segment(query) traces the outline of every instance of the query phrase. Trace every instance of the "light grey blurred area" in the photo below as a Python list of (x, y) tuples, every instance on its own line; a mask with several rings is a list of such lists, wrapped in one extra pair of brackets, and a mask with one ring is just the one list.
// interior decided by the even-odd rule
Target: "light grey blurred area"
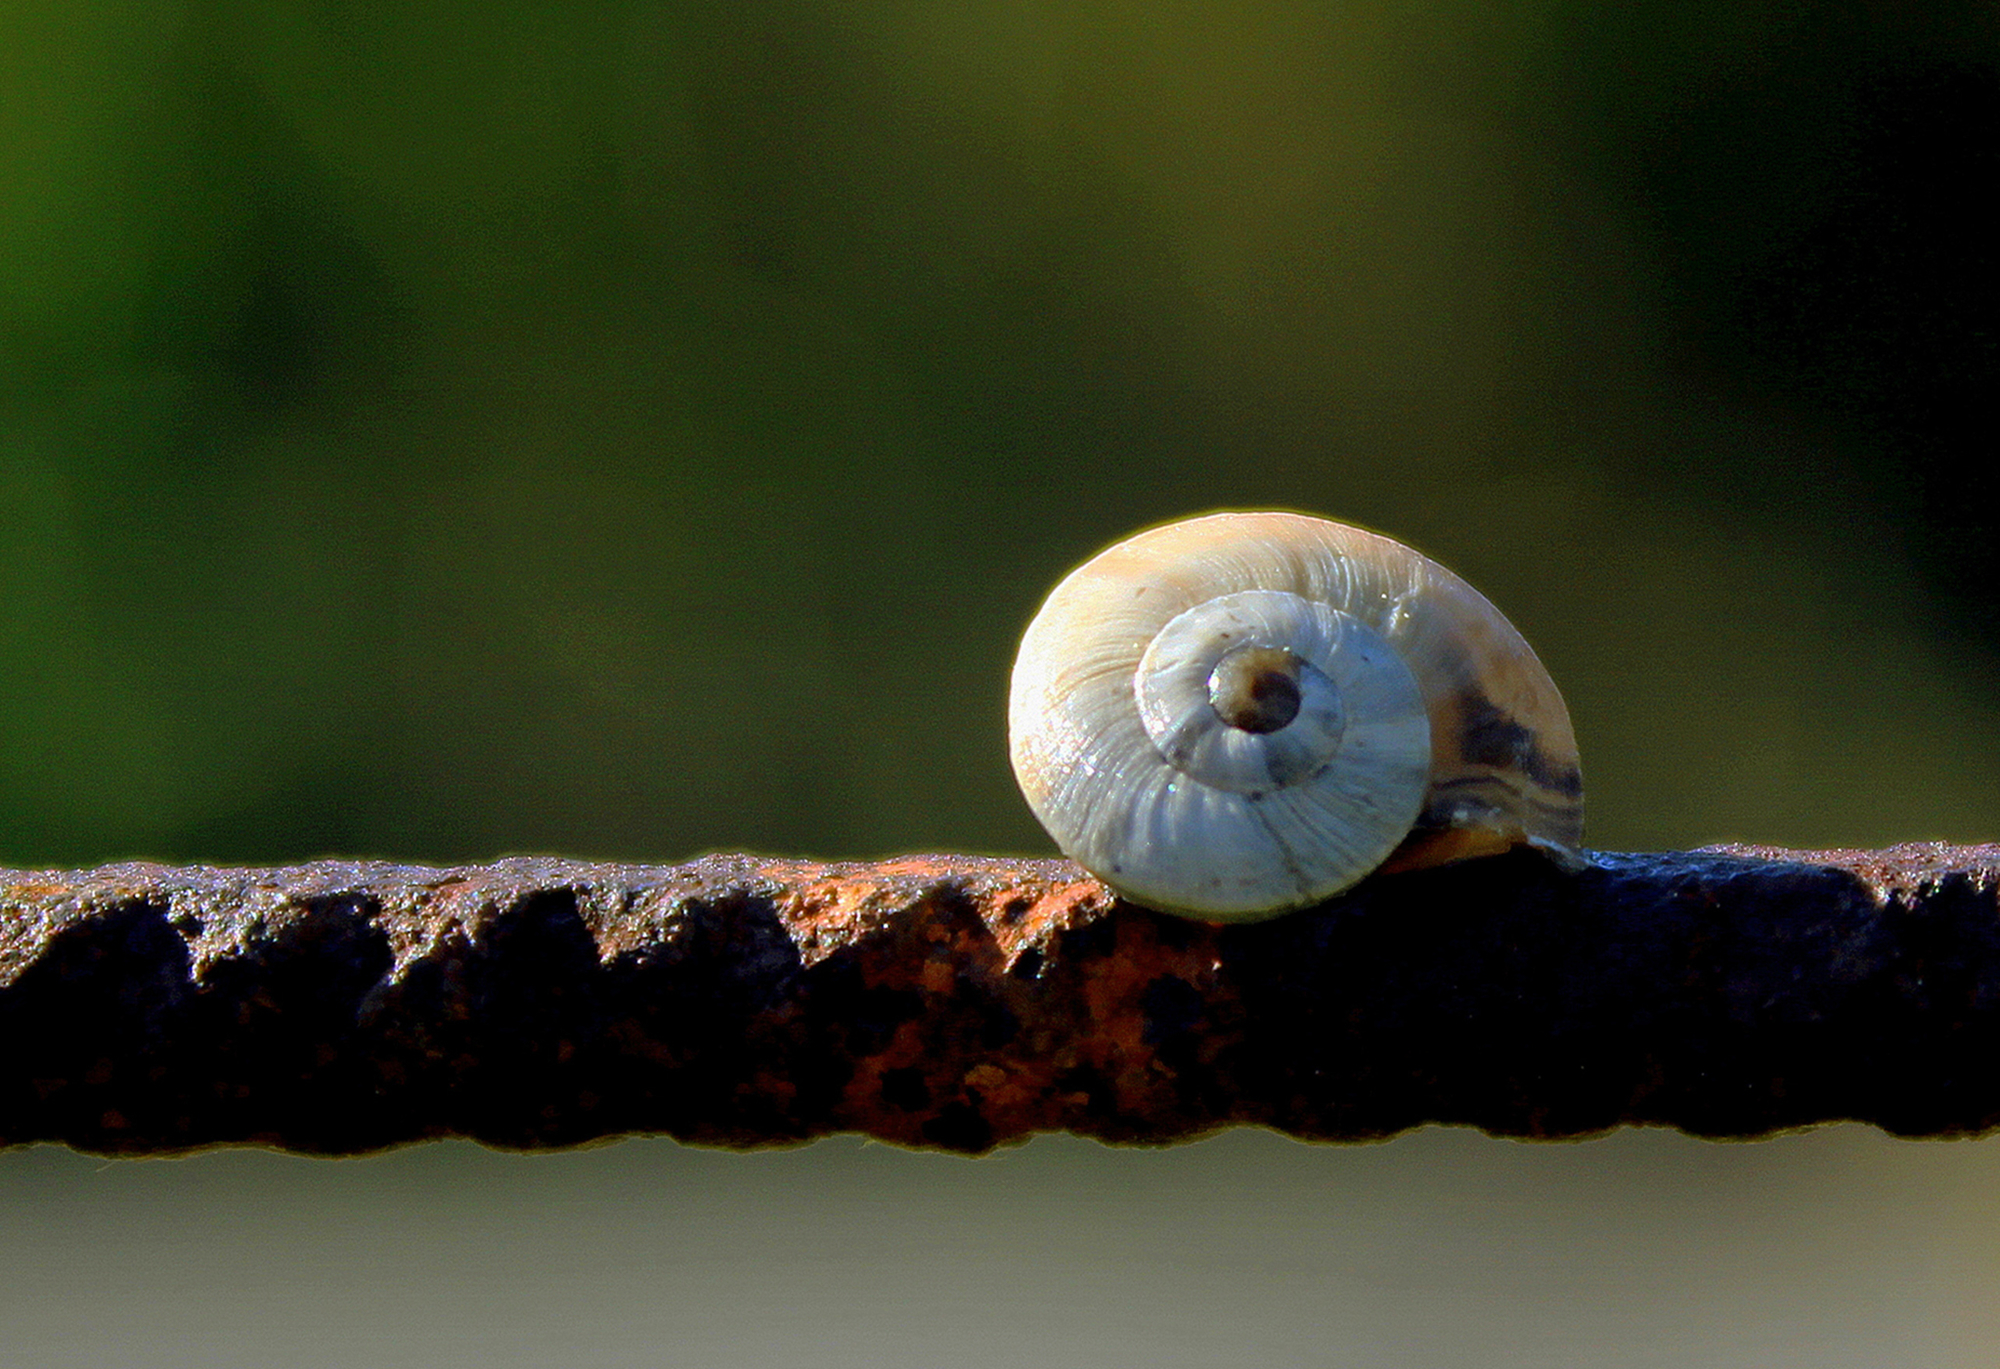
[[(1764, 0), (1491, 3), (766, 0), (708, 3), (0, 2), (0, 864), (284, 863), (333, 854), (446, 864), (522, 852), (665, 863), (719, 849), (847, 859), (918, 850), (1051, 854), (1006, 767), (1005, 684), (1017, 634), (1064, 571), (1139, 526), (1220, 508), (1290, 507), (1379, 528), (1453, 567), (1517, 623), (1565, 693), (1582, 750), (1590, 845), (1625, 851), (1736, 841), (1822, 846), (2000, 839), (2000, 478), (1990, 424), (2000, 370), (1990, 188), (2000, 177), (2000, 39), (1989, 0), (1847, 7)], [(1307, 1147), (1254, 1131), (1155, 1152), (1050, 1137), (976, 1162), (835, 1140), (794, 1151), (732, 1155), (649, 1140), (530, 1158), (446, 1143), (342, 1162), (241, 1151), (132, 1163), (41, 1149), (0, 1152), (0, 1366), (1469, 1366), (1992, 1369), (2000, 1344), (2000, 1141), (1912, 1142), (1836, 1127), (1747, 1145), (1643, 1131), (1541, 1146), (1434, 1128), (1371, 1147)]]
[(1985, 1369), (2000, 1332), (2000, 1145), (1902, 1142), (1850, 1125), (1753, 1143), (1713, 1144), (1651, 1130), (1556, 1145), (1508, 1142), (1437, 1127), (1374, 1146), (1309, 1146), (1247, 1129), (1171, 1150), (1133, 1152), (1055, 1136), (979, 1159), (914, 1154), (844, 1138), (785, 1152), (731, 1154), (639, 1139), (580, 1153), (527, 1157), (444, 1143), (362, 1160), (318, 1161), (252, 1151), (113, 1163), (48, 1148), (0, 1155), (1, 1363), (44, 1366), (716, 1366), (1132, 1366), (1527, 1366)]

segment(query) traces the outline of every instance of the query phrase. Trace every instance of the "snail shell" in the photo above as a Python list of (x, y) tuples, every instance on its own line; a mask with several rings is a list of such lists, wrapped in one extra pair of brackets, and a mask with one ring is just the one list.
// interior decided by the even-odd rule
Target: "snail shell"
[(1326, 899), (1377, 870), (1417, 868), (1532, 844), (1562, 859), (1577, 859), (1582, 833), (1581, 780), (1573, 731), (1560, 694), (1528, 644), (1485, 598), (1444, 567), (1396, 541), (1358, 528), (1291, 513), (1223, 513), (1154, 528), (1104, 550), (1058, 584), (1027, 629), (1013, 670), (1009, 714), (1013, 770), (1030, 805), (1064, 852), (1132, 902), (1213, 922), (1257, 920)]

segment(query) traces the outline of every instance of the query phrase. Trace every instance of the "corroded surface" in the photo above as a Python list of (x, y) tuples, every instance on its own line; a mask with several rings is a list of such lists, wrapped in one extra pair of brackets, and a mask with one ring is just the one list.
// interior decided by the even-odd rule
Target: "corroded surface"
[(2000, 848), (1924, 845), (1869, 852), (1717, 851), (1598, 857), (1574, 872), (1527, 853), (1371, 881), (1335, 903), (1263, 924), (1218, 929), (1124, 906), (1070, 863), (937, 856), (848, 865), (717, 856), (670, 868), (520, 858), (456, 870), (338, 861), (270, 871), (121, 865), (80, 872), (0, 872), (0, 1144), (49, 1139), (100, 1152), (149, 1152), (238, 1141), (340, 1153), (452, 1134), (510, 1146), (557, 1146), (641, 1130), (726, 1146), (792, 1142), (838, 1130), (968, 1152), (1051, 1128), (1122, 1141), (1167, 1142), (1235, 1123), (1259, 1123), (1315, 1139), (1367, 1139), (1436, 1120), (1519, 1136), (1575, 1136), (1634, 1121), (1729, 1137), (1849, 1117), (1907, 1134), (1964, 1134), (2000, 1125)]

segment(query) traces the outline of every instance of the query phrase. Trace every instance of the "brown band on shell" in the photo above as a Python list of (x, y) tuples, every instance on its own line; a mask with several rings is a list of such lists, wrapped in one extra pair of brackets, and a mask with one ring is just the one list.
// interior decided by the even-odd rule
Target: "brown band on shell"
[(1580, 772), (1575, 766), (1557, 763), (1539, 748), (1535, 731), (1523, 725), (1479, 691), (1469, 688), (1459, 696), (1461, 752), (1467, 761), (1504, 770), (1517, 770), (1546, 791), (1573, 799), (1581, 796), (1582, 788)]
[[(1438, 746), (1456, 748), (1456, 764), (1440, 768), (1445, 776), (1434, 780), (1411, 842), (1420, 845), (1424, 831), (1478, 827), (1534, 833), (1561, 846), (1580, 846), (1583, 826), (1581, 772), (1571, 759), (1557, 759), (1565, 749), (1573, 757), (1573, 746), (1551, 749), (1537, 733), (1469, 681), (1446, 701), (1443, 711), (1448, 725), (1437, 729)], [(1421, 863), (1441, 863), (1464, 856), (1445, 856)]]

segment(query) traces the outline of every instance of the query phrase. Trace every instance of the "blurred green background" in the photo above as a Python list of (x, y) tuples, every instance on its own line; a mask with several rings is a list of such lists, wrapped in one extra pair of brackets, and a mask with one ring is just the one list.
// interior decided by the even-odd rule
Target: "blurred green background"
[(1585, 751), (1594, 843), (1613, 849), (1736, 839), (1835, 844), (2000, 833), (2000, 604), (1990, 403), (2000, 378), (1990, 217), (1973, 205), (1994, 179), (1995, 27), (1990, 6), (1933, 6), (1917, 21), (1861, 7), (1116, 5), (1055, 9), (874, 3), (718, 6), (14, 5), (5, 9), (0, 117), (0, 498), (0, 860), (23, 866), (128, 858), (277, 862), (334, 852), (445, 860), (529, 850), (658, 861), (723, 847), (848, 856), (910, 849), (1047, 850), (1006, 769), (1001, 705), (1013, 642), (1046, 588), (1094, 548), (1147, 522), (1227, 506), (1299, 507), (1381, 527), (1457, 567), (1524, 627), (1567, 693)]
[[(1295, 507), (1380, 527), (1459, 569), (1524, 629), (1567, 694), (1584, 753), (1593, 846), (1622, 850), (1736, 839), (1816, 845), (2000, 836), (2000, 481), (1987, 422), (2000, 377), (1992, 219), (2000, 32), (1992, 6), (1732, 3), (918, 5), (887, 0), (699, 5), (85, 3), (0, 9), (0, 865), (72, 865), (125, 857), (271, 863), (336, 853), (447, 861), (524, 851), (663, 861), (723, 848), (848, 857), (922, 848), (1047, 852), (1006, 770), (1002, 699), (1015, 636), (1063, 570), (1138, 525), (1218, 507)], [(1166, 1157), (1045, 1143), (979, 1167), (845, 1146), (753, 1161), (642, 1145), (534, 1164), (448, 1147), (345, 1168), (240, 1156), (111, 1170), (53, 1155), (0, 1157), (4, 1191), (66, 1194), (1, 1215), (0, 1245), (157, 1267), (228, 1247), (162, 1217), (191, 1184), (212, 1212), (258, 1211), (270, 1271), (330, 1236), (315, 1207), (334, 1172), (380, 1233), (432, 1219), (410, 1194), (459, 1192), (527, 1267), (553, 1237), (631, 1209), (622, 1179), (654, 1163), (682, 1186), (742, 1186), (746, 1221), (856, 1222), (851, 1261), (903, 1269), (896, 1191), (992, 1237), (956, 1292), (913, 1299), (901, 1325), (948, 1330), (977, 1283), (1036, 1260), (1042, 1238), (1002, 1218), (1019, 1189), (1154, 1194), (1072, 1233), (1076, 1246), (1161, 1224), (1205, 1281), (1268, 1289), (1267, 1246), (1351, 1272), (1376, 1255), (1433, 1271), (1306, 1299), (1354, 1335), (1112, 1335), (1087, 1362), (1221, 1363), (1241, 1343), (1266, 1363), (1392, 1363), (1411, 1344), (1492, 1364), (1589, 1349), (1593, 1363), (1838, 1362), (1854, 1308), (1874, 1308), (1858, 1363), (1956, 1363), (1968, 1306), (2000, 1299), (2000, 1253), (1972, 1224), (2000, 1177), (1993, 1146), (1909, 1147), (1838, 1131), (1747, 1150), (1649, 1136), (1538, 1150), (1434, 1135), (1352, 1152), (1235, 1136)], [(1265, 1174), (1228, 1269), (1182, 1228), (1161, 1165), (1200, 1193)], [(847, 1264), (863, 1293), (731, 1359), (721, 1327), (706, 1362), (781, 1362), (850, 1310), (857, 1345), (902, 1303)], [(736, 1246), (744, 1277), (848, 1288), (777, 1236)], [(1776, 1323), (1699, 1294), (1709, 1261), (1771, 1272)], [(1155, 1306), (1158, 1269), (1110, 1262), (1103, 1318)], [(1785, 1235), (1890, 1272), (1875, 1304), (1798, 1252)], [(244, 1362), (337, 1362), (328, 1346), (244, 1332)], [(613, 1364), (626, 1349), (613, 1298), (578, 1336)], [(38, 1363), (102, 1362), (113, 1341), (46, 1341)], [(723, 1218), (676, 1213), (648, 1239), (698, 1241)], [(1715, 1311), (1707, 1339), (1675, 1340), (1680, 1296)], [(1490, 1260), (1442, 1255), (1464, 1231), (1491, 1232)], [(59, 1289), (24, 1301), (65, 1326)], [(1400, 1194), (1362, 1212), (1326, 1194)]]

